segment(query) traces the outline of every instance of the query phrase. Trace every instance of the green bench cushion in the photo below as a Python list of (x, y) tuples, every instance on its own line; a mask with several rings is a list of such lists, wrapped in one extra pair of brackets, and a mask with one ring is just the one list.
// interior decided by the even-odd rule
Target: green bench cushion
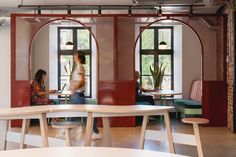
[(136, 102), (136, 105), (153, 105), (148, 102), (144, 102), (146, 101), (142, 102)]
[(96, 99), (88, 98), (85, 99), (85, 104), (97, 104), (97, 103)]
[(177, 99), (179, 100), (174, 100), (174, 104), (181, 106), (185, 108), (192, 108), (196, 109), (201, 108), (201, 103), (199, 102), (187, 99)]

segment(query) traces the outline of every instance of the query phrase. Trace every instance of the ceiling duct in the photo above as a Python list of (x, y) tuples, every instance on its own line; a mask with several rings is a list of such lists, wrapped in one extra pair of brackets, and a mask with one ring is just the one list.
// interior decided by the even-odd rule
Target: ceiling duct
[(168, 5), (168, 4), (170, 5), (174, 4), (185, 5), (191, 5), (195, 3), (203, 3), (204, 0), (133, 0), (133, 4), (138, 5), (155, 5), (159, 4)]

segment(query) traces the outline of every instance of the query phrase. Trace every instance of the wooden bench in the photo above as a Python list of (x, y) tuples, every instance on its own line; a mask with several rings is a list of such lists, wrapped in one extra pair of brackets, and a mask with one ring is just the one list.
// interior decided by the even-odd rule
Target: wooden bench
[(201, 115), (202, 113), (202, 81), (198, 80), (194, 80), (191, 85), (189, 97), (189, 99), (180, 99), (174, 100), (175, 107), (178, 112), (181, 112), (181, 116), (184, 117), (187, 115)]

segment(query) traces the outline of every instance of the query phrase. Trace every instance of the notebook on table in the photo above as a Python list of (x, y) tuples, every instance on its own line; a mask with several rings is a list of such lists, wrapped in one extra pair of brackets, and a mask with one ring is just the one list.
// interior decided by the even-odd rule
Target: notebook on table
[(64, 90), (66, 86), (66, 84), (64, 84), (61, 90), (58, 90), (57, 93), (62, 93)]

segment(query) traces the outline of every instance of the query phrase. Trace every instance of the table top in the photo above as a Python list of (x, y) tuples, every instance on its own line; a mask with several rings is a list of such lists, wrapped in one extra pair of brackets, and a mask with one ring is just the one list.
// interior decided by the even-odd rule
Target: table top
[(0, 108), (0, 117), (13, 116), (17, 116), (32, 115), (40, 114), (45, 113), (50, 111), (46, 108), (38, 108), (30, 107), (30, 109), (24, 109), (24, 107), (18, 107), (14, 108)]
[(107, 105), (81, 104), (61, 104), (59, 105), (50, 105), (32, 106), (13, 108), (1, 108), (0, 111), (0, 117), (11, 116), (30, 115), (53, 112), (89, 112), (105, 114), (105, 113), (116, 114), (145, 114), (163, 111), (169, 110), (173, 108), (174, 107), (160, 106), (140, 105), (125, 105), (123, 106)]
[(119, 106), (109, 105), (94, 105), (96, 106), (89, 105), (91, 106), (87, 106), (86, 109), (87, 112), (100, 113), (104, 113), (121, 114), (127, 114), (131, 113), (134, 114), (145, 113), (156, 112), (169, 110), (174, 108), (169, 106), (162, 106), (144, 105), (123, 105)]
[(149, 92), (147, 92), (153, 95), (180, 95), (183, 93), (178, 91), (172, 90), (154, 90)]
[(4, 151), (0, 151), (0, 156), (5, 157), (15, 157), (13, 156), (22, 157), (48, 157), (46, 156), (53, 157), (104, 157), (133, 157), (184, 157), (186, 156), (168, 153), (153, 151), (144, 150), (136, 149), (119, 148), (103, 147), (53, 147), (49, 148), (44, 148), (24, 149), (12, 150)]
[(64, 91), (60, 92), (51, 93), (48, 95), (62, 95), (60, 96), (66, 95), (70, 95), (74, 94), (70, 91)]

